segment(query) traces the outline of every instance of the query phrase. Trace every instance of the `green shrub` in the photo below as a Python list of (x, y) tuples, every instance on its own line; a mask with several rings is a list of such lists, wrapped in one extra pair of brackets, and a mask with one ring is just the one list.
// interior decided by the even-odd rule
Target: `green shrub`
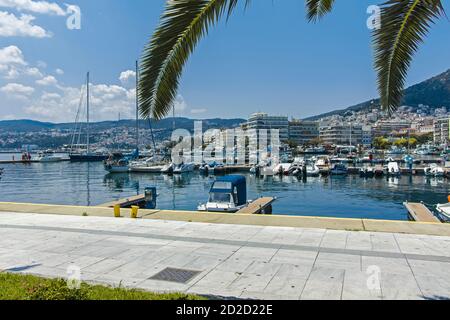
[(29, 288), (27, 296), (28, 300), (72, 300), (70, 301), (79, 300), (87, 300), (88, 298), (86, 290), (82, 287), (79, 289), (73, 289), (69, 288), (65, 280), (60, 279), (54, 281), (44, 282), (33, 286)]

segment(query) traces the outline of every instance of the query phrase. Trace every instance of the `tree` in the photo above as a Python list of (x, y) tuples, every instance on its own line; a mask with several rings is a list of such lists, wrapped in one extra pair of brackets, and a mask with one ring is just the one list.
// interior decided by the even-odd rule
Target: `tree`
[(382, 137), (377, 137), (373, 139), (373, 144), (374, 148), (381, 150), (385, 150), (391, 147), (392, 145), (392, 144), (389, 140), (389, 139)]
[[(175, 100), (180, 78), (185, 64), (199, 42), (218, 21), (224, 17), (229, 18), (239, 3), (243, 3), (247, 8), (251, 0), (168, 0), (159, 25), (153, 35), (149, 44), (145, 47), (140, 68), (141, 77), (139, 87), (140, 112), (143, 117), (161, 119), (169, 113)], [(378, 89), (381, 99), (382, 108), (390, 113), (394, 111), (400, 106), (407, 73), (413, 56), (434, 22), (445, 14), (441, 0), (389, 0), (381, 5), (381, 26), (373, 32), (373, 40), (375, 63), (378, 81)], [(307, 17), (310, 22), (315, 22), (319, 20), (332, 10), (335, 0), (306, 0)]]

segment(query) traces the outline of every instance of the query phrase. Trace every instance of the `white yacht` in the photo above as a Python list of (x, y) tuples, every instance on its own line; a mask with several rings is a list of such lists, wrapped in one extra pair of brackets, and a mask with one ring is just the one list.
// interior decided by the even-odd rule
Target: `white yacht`
[(39, 152), (37, 157), (33, 158), (32, 161), (37, 162), (47, 163), (50, 162), (57, 162), (62, 161), (62, 157), (58, 156), (55, 155), (54, 152), (50, 151), (45, 151), (43, 152)]

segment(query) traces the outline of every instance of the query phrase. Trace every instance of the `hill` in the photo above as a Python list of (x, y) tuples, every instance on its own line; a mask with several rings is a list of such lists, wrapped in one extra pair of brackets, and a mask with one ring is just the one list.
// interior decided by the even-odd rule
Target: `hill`
[[(422, 104), (427, 105), (432, 109), (444, 107), (450, 108), (450, 69), (445, 72), (432, 78), (405, 89), (403, 101), (402, 105), (413, 107), (417, 107)], [(345, 109), (330, 112), (308, 118), (307, 120), (315, 120), (334, 115), (343, 115), (350, 111), (357, 111), (368, 110), (379, 107), (380, 103), (380, 99), (374, 99), (350, 107)]]

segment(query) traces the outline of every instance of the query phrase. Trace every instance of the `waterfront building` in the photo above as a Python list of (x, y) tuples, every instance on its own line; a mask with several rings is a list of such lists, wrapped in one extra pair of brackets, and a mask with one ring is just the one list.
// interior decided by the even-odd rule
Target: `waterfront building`
[(390, 136), (394, 132), (399, 132), (404, 129), (408, 129), (411, 128), (411, 121), (407, 120), (381, 120), (383, 121), (378, 121), (373, 127), (373, 136), (376, 137), (386, 137)]
[(372, 145), (373, 140), (372, 131), (372, 127), (368, 125), (364, 125), (366, 126), (362, 126), (362, 145), (366, 147), (371, 147)]
[(289, 122), (289, 140), (293, 141), (299, 145), (304, 145), (315, 139), (319, 138), (319, 123), (314, 121), (307, 121), (294, 119)]
[(449, 144), (450, 136), (449, 128), (450, 118), (442, 118), (440, 119), (436, 119), (434, 122), (434, 140), (435, 144), (440, 145), (447, 145)]
[(287, 116), (273, 116), (266, 113), (256, 113), (251, 115), (247, 122), (241, 125), (241, 128), (245, 131), (254, 129), (258, 131), (264, 129), (268, 131), (268, 135), (270, 135), (270, 130), (274, 129), (279, 131), (280, 137), (280, 141), (284, 142), (285, 141), (289, 140), (289, 122)]
[(334, 145), (359, 145), (363, 144), (363, 129), (362, 125), (355, 124), (349, 123), (333, 123), (327, 125), (320, 128), (320, 138), (324, 143)]

